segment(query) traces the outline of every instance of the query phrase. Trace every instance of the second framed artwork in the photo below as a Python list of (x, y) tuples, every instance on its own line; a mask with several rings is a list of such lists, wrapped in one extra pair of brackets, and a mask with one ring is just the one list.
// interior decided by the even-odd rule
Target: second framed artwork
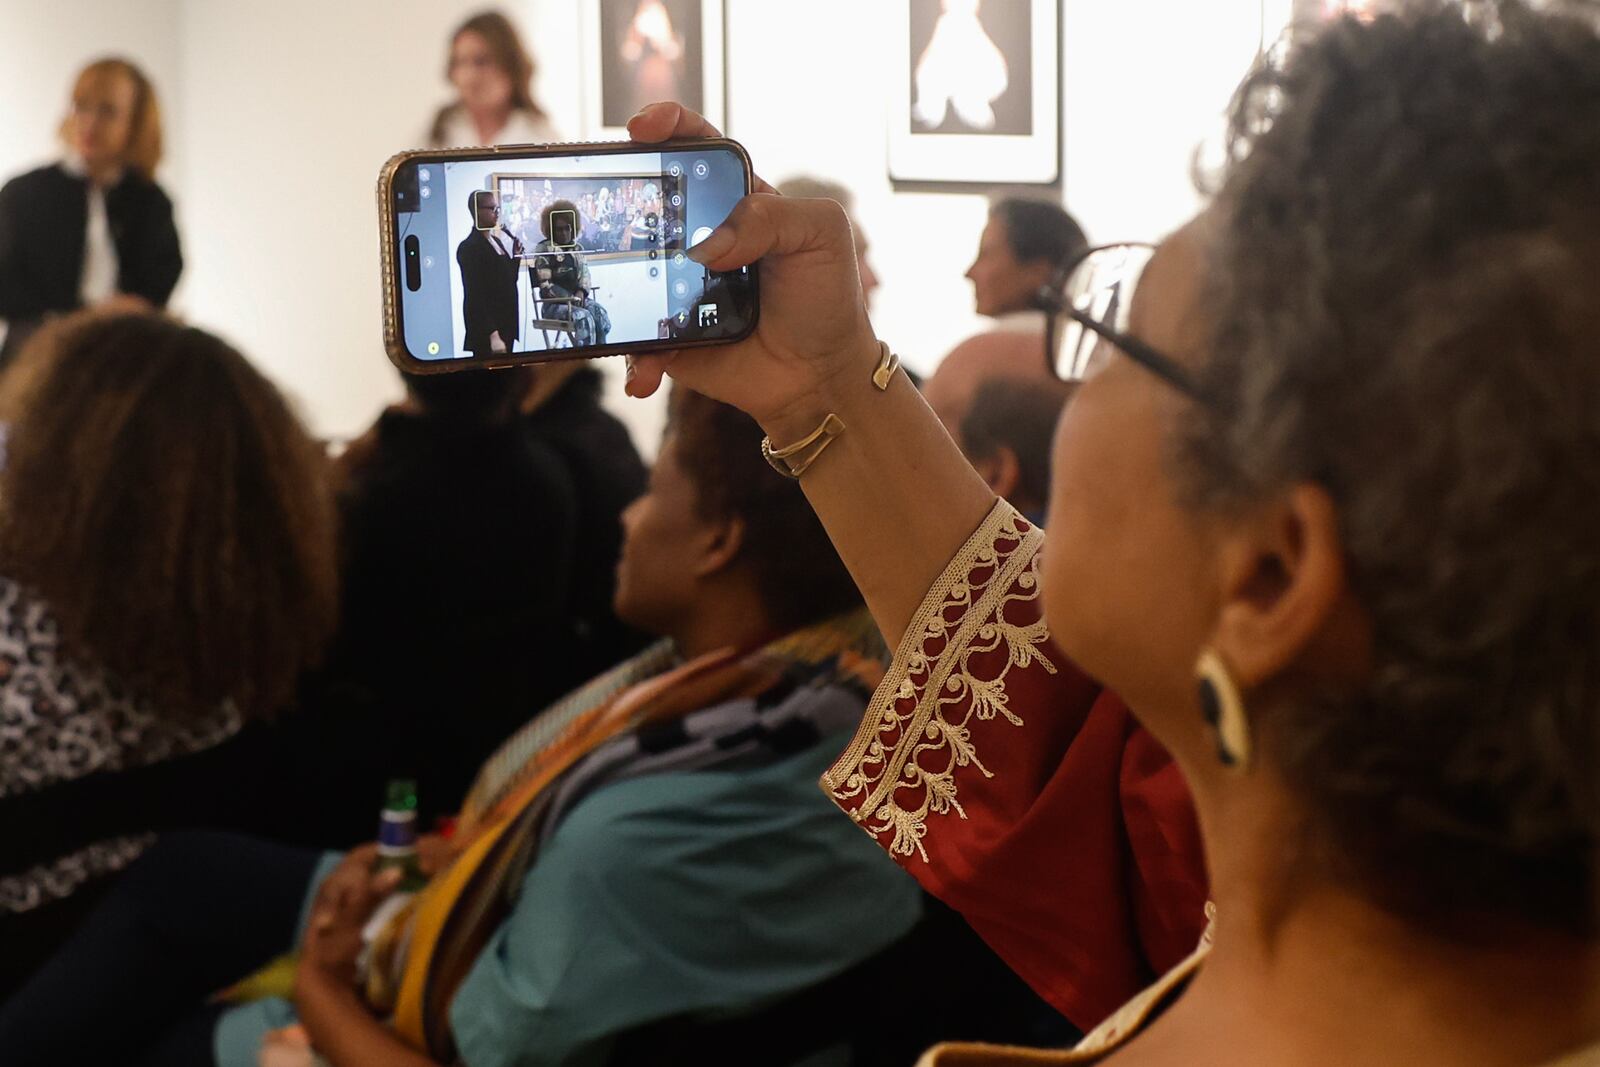
[(1059, 0), (896, 0), (892, 43), (891, 88), (888, 104), (889, 177), (908, 182), (1054, 183), (1060, 175), (1060, 137)]
[(583, 81), (584, 123), (590, 137), (598, 139), (626, 138), (625, 123), (638, 109), (655, 101), (675, 100), (704, 115), (719, 128), (726, 130), (725, 32), (724, 0), (582, 0)]

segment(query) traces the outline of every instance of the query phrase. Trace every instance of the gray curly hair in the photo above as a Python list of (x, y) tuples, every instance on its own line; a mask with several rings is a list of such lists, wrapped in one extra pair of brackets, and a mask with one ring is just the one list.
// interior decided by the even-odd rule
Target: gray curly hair
[(1305, 853), (1321, 866), (1356, 881), (1400, 913), (1454, 930), (1464, 916), (1493, 912), (1594, 938), (1600, 809), (1600, 122), (1600, 42), (1593, 5), (1505, 3), (1411, 5), (1366, 24), (1344, 19), (1249, 76), (1234, 101), (1228, 162), (1218, 192), (1206, 296), (1213, 332), (1201, 386), (1214, 405), (1197, 405), (1174, 439), (1182, 480), (1198, 507), (1227, 508), (1301, 481), (1323, 484), (1337, 502), (1351, 583), (1373, 626), (1373, 672), (1360, 691), (1322, 697), (1262, 716), (1262, 738), (1311, 814)]

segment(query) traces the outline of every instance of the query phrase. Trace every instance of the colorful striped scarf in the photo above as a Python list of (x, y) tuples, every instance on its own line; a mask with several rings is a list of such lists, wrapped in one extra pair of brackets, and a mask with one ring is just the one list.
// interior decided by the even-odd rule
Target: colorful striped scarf
[(869, 693), (881, 679), (888, 651), (864, 608), (788, 635), (752, 652), (720, 651), (680, 664), (669, 642), (661, 642), (561, 699), (509, 739), (484, 765), (465, 802), (454, 841), (455, 858), (386, 928), (374, 947), (369, 997), (375, 1010), (392, 1013), (395, 1032), (411, 1046), (447, 1063), (454, 1057), (448, 1022), (448, 1006), (486, 943), (510, 911), (527, 869), (553, 826), (550, 816), (562, 787), (578, 763), (608, 743), (651, 725), (679, 720), (699, 711), (746, 699), (760, 705), (767, 696), (800, 686), (847, 685)]

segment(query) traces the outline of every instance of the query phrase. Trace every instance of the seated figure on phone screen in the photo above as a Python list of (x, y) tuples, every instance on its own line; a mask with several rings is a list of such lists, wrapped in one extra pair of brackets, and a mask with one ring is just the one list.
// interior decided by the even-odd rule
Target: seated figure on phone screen
[(539, 318), (569, 321), (573, 347), (582, 347), (605, 344), (611, 327), (609, 312), (595, 300), (590, 273), (583, 254), (586, 250), (580, 241), (582, 226), (578, 209), (570, 200), (558, 199), (546, 205), (541, 215), (540, 228), (545, 237), (535, 246), (529, 271)]

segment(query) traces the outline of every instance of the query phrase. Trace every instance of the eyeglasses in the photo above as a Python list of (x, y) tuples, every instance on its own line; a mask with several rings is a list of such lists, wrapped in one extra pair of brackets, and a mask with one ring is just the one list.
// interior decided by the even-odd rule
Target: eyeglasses
[(1110, 354), (1102, 346), (1109, 344), (1187, 396), (1205, 401), (1196, 378), (1177, 361), (1126, 333), (1133, 293), (1156, 248), (1152, 244), (1122, 243), (1089, 249), (1066, 272), (1059, 291), (1041, 295), (1047, 306), (1046, 357), (1052, 372), (1062, 381), (1080, 381), (1092, 375)]

